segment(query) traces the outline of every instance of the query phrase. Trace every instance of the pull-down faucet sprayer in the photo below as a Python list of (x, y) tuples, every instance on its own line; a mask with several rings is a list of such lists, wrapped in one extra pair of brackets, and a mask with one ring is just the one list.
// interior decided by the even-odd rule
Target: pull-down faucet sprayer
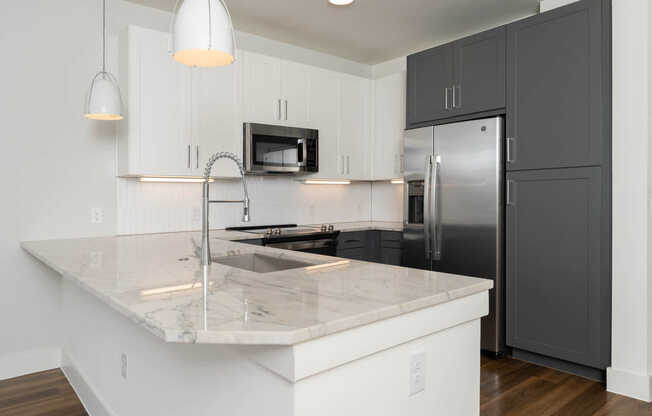
[[(211, 156), (206, 166), (204, 173), (204, 181), (202, 184), (203, 189), (202, 196), (202, 242), (200, 262), (202, 266), (207, 266), (211, 264), (211, 257), (209, 239), (209, 204), (214, 203), (243, 203), (243, 222), (249, 222), (249, 199), (244, 172), (243, 165), (237, 155), (229, 152), (219, 152)], [(237, 165), (242, 179), (243, 195), (243, 200), (209, 200), (209, 184), (212, 168), (216, 161), (223, 158), (232, 160)]]

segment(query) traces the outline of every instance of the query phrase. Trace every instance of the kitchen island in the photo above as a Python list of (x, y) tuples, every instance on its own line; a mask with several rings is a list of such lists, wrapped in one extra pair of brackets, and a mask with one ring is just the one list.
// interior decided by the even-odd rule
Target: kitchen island
[(62, 291), (63, 369), (91, 415), (277, 415), (281, 416), (362, 415), (479, 415), (480, 318), (487, 314), (491, 281), (459, 276), (248, 245), (227, 241), (235, 236), (215, 232), (211, 241), (213, 265), (201, 269), (197, 256), (200, 233), (181, 233), (27, 242), (22, 244), (24, 249), (63, 276)]

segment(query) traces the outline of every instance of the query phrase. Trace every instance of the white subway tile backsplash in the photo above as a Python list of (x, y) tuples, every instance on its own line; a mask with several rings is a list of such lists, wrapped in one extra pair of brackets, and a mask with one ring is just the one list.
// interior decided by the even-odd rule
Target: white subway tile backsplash
[[(251, 201), (251, 225), (287, 223), (309, 224), (335, 222), (382, 220), (387, 221), (399, 221), (402, 217), (401, 205), (402, 187), (395, 185), (363, 183), (339, 186), (327, 185), (307, 185), (290, 178), (266, 177), (249, 177), (247, 183)], [(201, 228), (201, 184), (187, 183), (148, 183), (125, 179), (118, 179), (118, 234), (131, 234), (196, 230)], [(241, 221), (242, 208), (238, 205), (223, 205), (213, 204), (211, 208), (211, 228), (224, 228), (230, 226), (244, 225)], [(235, 180), (219, 180), (211, 185), (211, 199), (241, 199), (242, 192), (240, 182)]]

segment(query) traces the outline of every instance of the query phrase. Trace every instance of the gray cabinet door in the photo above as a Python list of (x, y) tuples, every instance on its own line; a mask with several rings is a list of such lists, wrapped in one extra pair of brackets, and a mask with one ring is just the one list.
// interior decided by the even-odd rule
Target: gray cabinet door
[(597, 165), (601, 163), (605, 133), (604, 106), (606, 65), (608, 42), (603, 36), (603, 13), (602, 0), (585, 0), (508, 25), (507, 36), (507, 135), (513, 141), (509, 141), (507, 170), (534, 169)]
[(452, 104), (454, 108), (452, 115), (456, 116), (504, 108), (505, 104), (506, 64), (506, 27), (500, 27), (454, 42), (454, 65), (455, 79), (452, 97)]
[(450, 88), (453, 84), (453, 50), (451, 45), (445, 45), (408, 56), (407, 95), (407, 122), (408, 126), (443, 118), (450, 117), (452, 106), (452, 96)]
[(600, 167), (556, 169), (511, 172), (507, 173), (506, 212), (506, 291), (507, 345), (525, 350), (597, 368), (608, 366), (610, 329), (609, 322), (610, 303), (608, 297), (610, 289), (607, 263), (601, 244), (609, 244), (607, 239), (601, 239), (604, 231), (602, 175)]

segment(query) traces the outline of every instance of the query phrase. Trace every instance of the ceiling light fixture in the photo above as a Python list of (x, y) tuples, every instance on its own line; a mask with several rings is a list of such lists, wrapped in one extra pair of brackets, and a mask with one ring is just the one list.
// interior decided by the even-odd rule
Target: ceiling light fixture
[(346, 6), (350, 5), (355, 1), (353, 0), (328, 0), (330, 4), (337, 6)]
[(393, 179), (389, 182), (391, 182), (391, 184), (404, 184), (404, 180), (402, 179)]
[(351, 184), (351, 180), (325, 180), (311, 179), (307, 179), (309, 180), (305, 180), (304, 184), (311, 185), (347, 185)]
[(185, 65), (196, 67), (212, 67), (225, 66), (231, 64), (235, 61), (236, 42), (231, 17), (225, 3), (221, 0), (177, 0), (173, 14), (171, 25), (170, 51), (174, 60)]
[(89, 88), (85, 104), (84, 117), (95, 120), (106, 120), (113, 121), (123, 119), (122, 110), (122, 104), (120, 92), (118, 84), (114, 76), (110, 73), (106, 71), (106, 0), (102, 0), (102, 69), (94, 77)]

